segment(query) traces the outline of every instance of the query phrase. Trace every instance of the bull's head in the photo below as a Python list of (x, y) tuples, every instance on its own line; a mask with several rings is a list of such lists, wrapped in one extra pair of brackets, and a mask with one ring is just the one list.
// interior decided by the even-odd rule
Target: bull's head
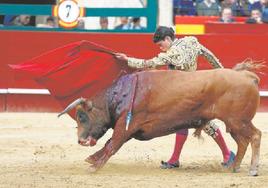
[(99, 138), (103, 136), (105, 134), (109, 127), (109, 115), (107, 115), (107, 111), (104, 109), (94, 107), (92, 101), (84, 99), (85, 98), (81, 98), (76, 100), (72, 103), (62, 112), (58, 115), (58, 117), (68, 112), (74, 108), (76, 109), (76, 120), (78, 127), (77, 126), (78, 143), (84, 146), (94, 146)]

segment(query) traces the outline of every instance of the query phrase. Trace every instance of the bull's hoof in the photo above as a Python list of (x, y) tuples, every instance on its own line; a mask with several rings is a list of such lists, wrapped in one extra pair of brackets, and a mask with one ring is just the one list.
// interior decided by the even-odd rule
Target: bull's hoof
[(240, 167), (234, 167), (233, 169), (233, 173), (239, 173), (240, 171)]
[(249, 173), (250, 176), (258, 176), (258, 170), (250, 170)]
[(96, 161), (94, 157), (90, 156), (88, 157), (87, 157), (84, 161), (90, 164), (94, 164)]
[(89, 172), (92, 173), (96, 173), (98, 170), (96, 167), (92, 166), (91, 165), (88, 169)]

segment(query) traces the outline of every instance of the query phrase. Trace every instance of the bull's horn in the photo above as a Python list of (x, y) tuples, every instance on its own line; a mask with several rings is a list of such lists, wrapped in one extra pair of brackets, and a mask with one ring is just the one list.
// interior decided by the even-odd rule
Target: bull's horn
[(64, 114), (68, 112), (78, 105), (85, 102), (87, 100), (84, 98), (80, 98), (78, 99), (77, 99), (70, 104), (59, 114), (58, 113), (58, 117), (59, 117)]

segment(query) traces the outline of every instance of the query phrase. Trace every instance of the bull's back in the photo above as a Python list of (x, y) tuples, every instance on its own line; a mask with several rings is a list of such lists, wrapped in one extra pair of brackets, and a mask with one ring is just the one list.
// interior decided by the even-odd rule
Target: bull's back
[[(200, 109), (203, 113), (206, 109), (210, 109), (218, 106), (219, 109), (228, 110), (228, 105), (232, 104), (235, 109), (246, 107), (246, 108), (250, 108), (245, 101), (250, 95), (250, 100), (253, 101), (251, 107), (253, 112), (257, 108), (258, 98), (258, 89), (256, 83), (254, 83), (257, 77), (252, 73), (246, 71), (242, 72), (235, 71), (228, 69), (214, 69), (212, 70), (206, 70), (193, 72), (171, 71), (150, 71), (138, 73), (140, 88), (144, 91), (136, 94), (147, 95), (143, 99), (146, 103), (146, 105), (142, 107), (147, 109), (147, 111), (163, 113), (169, 111), (178, 113), (182, 112), (186, 114), (193, 113), (200, 113)], [(222, 111), (217, 112), (221, 115)], [(240, 100), (240, 104), (236, 102)]]
[(193, 72), (171, 71), (149, 71), (147, 72), (142, 72), (138, 73), (139, 80), (140, 90), (144, 90), (146, 86), (146, 92), (138, 92), (137, 95), (143, 95), (146, 93), (147, 97), (144, 99), (146, 102), (146, 107), (148, 111), (160, 111), (164, 113), (166, 111), (176, 111), (180, 110), (183, 111), (187, 111), (191, 110), (202, 103), (206, 97), (209, 91), (212, 80), (208, 78), (213, 76), (214, 72), (205, 71)]

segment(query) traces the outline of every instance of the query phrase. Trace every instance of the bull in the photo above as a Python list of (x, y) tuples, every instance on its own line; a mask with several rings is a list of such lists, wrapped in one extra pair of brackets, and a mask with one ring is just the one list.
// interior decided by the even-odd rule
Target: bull
[[(112, 86), (104, 90), (97, 95), (89, 99), (81, 98), (76, 100), (67, 107), (59, 116), (75, 108), (76, 112), (78, 143), (84, 146), (94, 146), (98, 140), (111, 128), (113, 129), (112, 137), (107, 141), (104, 147), (86, 159), (87, 162), (91, 164), (91, 170), (95, 171), (103, 167), (110, 157), (118, 151), (123, 144), (132, 138), (140, 140), (149, 140), (153, 138), (168, 135), (184, 128), (194, 128), (200, 131), (206, 124), (209, 121), (217, 118), (225, 123), (227, 132), (229, 132), (237, 144), (238, 148), (232, 168), (234, 172), (238, 172), (241, 163), (250, 142), (252, 149), (252, 156), (249, 174), (253, 176), (258, 175), (258, 170), (261, 135), (261, 131), (253, 125), (252, 120), (258, 107), (260, 99), (258, 89), (259, 77), (251, 70), (259, 66), (256, 64), (245, 63), (236, 66), (235, 70), (229, 69), (219, 69), (190, 72), (159, 70), (155, 70), (139, 72), (123, 76), (116, 81)], [(127, 129), (126, 127), (126, 118), (130, 110), (132, 110), (132, 119)]]

